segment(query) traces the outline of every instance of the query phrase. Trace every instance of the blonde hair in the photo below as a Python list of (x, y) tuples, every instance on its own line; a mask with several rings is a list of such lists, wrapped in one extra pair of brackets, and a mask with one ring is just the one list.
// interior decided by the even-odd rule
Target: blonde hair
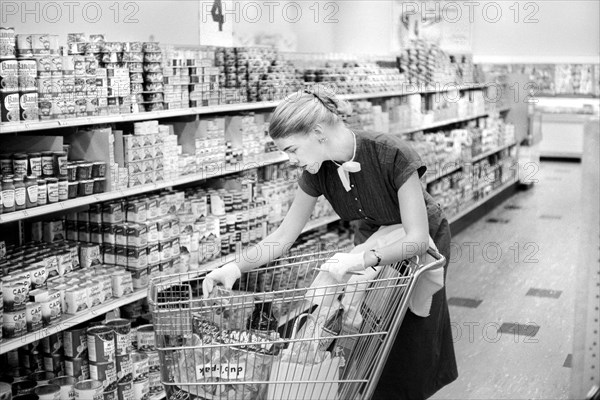
[(352, 107), (348, 102), (338, 99), (333, 92), (324, 86), (318, 85), (312, 90), (298, 91), (287, 96), (276, 108), (271, 118), (269, 129), (269, 134), (272, 139), (280, 139), (285, 138), (294, 134), (305, 134), (311, 131), (318, 124), (329, 126), (333, 126), (344, 121), (345, 117), (352, 113)]

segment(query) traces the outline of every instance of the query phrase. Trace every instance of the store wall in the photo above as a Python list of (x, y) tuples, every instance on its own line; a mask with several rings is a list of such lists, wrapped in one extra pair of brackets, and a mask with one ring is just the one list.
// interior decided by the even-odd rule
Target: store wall
[[(478, 61), (531, 62), (599, 62), (600, 46), (600, 2), (595, 0), (573, 1), (554, 1), (519, 2), (517, 7), (513, 7), (517, 2), (496, 2), (482, 1), (474, 13), (473, 36), (473, 53)], [(495, 11), (492, 6), (488, 6), (488, 19), (482, 16), (487, 3), (495, 3), (500, 6), (501, 15), (495, 23)]]

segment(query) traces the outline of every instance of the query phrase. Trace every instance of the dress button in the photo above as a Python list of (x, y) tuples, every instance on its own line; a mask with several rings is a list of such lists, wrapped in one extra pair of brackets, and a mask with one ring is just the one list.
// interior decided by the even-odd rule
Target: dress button
[(356, 201), (358, 201), (358, 198), (355, 198)]
[(362, 212), (362, 209), (359, 209), (360, 212)]

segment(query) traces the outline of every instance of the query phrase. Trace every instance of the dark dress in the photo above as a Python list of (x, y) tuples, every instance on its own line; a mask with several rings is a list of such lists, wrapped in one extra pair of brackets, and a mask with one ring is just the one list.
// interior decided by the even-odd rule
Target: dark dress
[[(356, 160), (361, 164), (361, 172), (350, 174), (351, 191), (346, 192), (337, 173), (337, 166), (329, 161), (323, 163), (317, 174), (313, 175), (305, 171), (299, 179), (299, 185), (303, 191), (314, 197), (324, 195), (342, 220), (358, 222), (358, 228), (355, 233), (355, 244), (363, 243), (381, 226), (401, 223), (397, 191), (416, 170), (420, 178), (425, 173), (426, 168), (420, 157), (405, 141), (391, 136), (355, 130), (357, 138)], [(422, 399), (430, 397), (438, 390), (456, 379), (458, 375), (454, 350), (445, 288), (434, 295), (429, 317), (420, 317), (408, 310), (403, 321), (373, 398), (378, 399)], [(448, 260), (450, 256), (450, 232), (449, 225), (440, 207), (427, 192), (423, 190), (429, 220), (429, 233), (441, 254)], [(448, 262), (443, 268), (446, 273)]]

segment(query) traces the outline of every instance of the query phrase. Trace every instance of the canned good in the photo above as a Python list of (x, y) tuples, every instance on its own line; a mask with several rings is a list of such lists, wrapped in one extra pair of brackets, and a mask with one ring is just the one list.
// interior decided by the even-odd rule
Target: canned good
[(127, 376), (119, 381), (117, 385), (118, 393), (119, 400), (135, 400), (134, 396), (133, 387), (133, 380), (131, 376)]
[(38, 385), (44, 385), (48, 384), (49, 380), (54, 379), (56, 376), (54, 372), (46, 371), (41, 371), (39, 372), (35, 372), (28, 376), (28, 380), (36, 381)]
[(60, 376), (62, 377), (55, 378), (49, 381), (50, 384), (57, 385), (60, 387), (60, 393), (59, 397), (61, 400), (74, 398), (73, 386), (78, 381), (74, 377), (70, 376)]
[(89, 379), (89, 364), (86, 356), (82, 358), (65, 358), (65, 371), (67, 375), (73, 377), (79, 381)]
[(37, 121), (39, 118), (38, 93), (34, 91), (30, 92), (25, 92), (21, 91), (19, 97), (19, 101), (20, 119), (24, 121)]
[(104, 389), (103, 396), (103, 400), (118, 400), (118, 395), (117, 382), (115, 381), (116, 382), (112, 382), (109, 386)]
[(108, 387), (112, 382), (116, 382), (117, 378), (117, 374), (115, 365), (114, 360), (110, 362), (98, 363), (93, 363), (93, 362), (89, 364), (90, 374), (90, 379), (98, 380), (102, 382), (104, 388)]
[(9, 92), (10, 91), (15, 92), (19, 90), (18, 77), (18, 64), (17, 60), (2, 60), (0, 63), (0, 90)]
[(32, 43), (32, 34), (16, 34), (16, 42), (17, 52), (19, 57), (29, 57), (33, 56)]
[(12, 280), (5, 280), (2, 282), (3, 286), (3, 293), (2, 293), (4, 308), (5, 312), (19, 311), (24, 309), (29, 293), (29, 284), (27, 281), (19, 279)]
[(2, 91), (0, 94), (0, 120), (3, 122), (12, 122), (19, 121), (19, 113), (20, 115), (19, 103), (20, 97), (18, 92), (14, 92)]
[(10, 338), (21, 336), (27, 332), (26, 317), (26, 310), (21, 310), (23, 311), (4, 312), (3, 319), (2, 327), (3, 333), (3, 337)]
[(116, 356), (116, 363), (117, 375), (118, 379), (122, 379), (124, 377), (133, 373), (133, 367), (131, 358), (131, 354), (122, 354)]
[(56, 290), (49, 291), (47, 299), (41, 302), (42, 319), (44, 326), (50, 325), (60, 319), (62, 315), (62, 311), (63, 297), (60, 291)]
[[(16, 38), (15, 31), (13, 27), (0, 27), (0, 59), (10, 59), (16, 57)], [(4, 397), (0, 396), (0, 399), (4, 399)]]
[(42, 317), (41, 303), (29, 302), (26, 305), (26, 324), (28, 332), (33, 332), (42, 328), (43, 324)]
[(85, 354), (88, 347), (86, 327), (76, 327), (63, 331), (63, 335), (64, 349), (65, 356), (73, 358), (78, 358)]
[(34, 389), (34, 393), (38, 396), (39, 400), (60, 400), (61, 386), (54, 384), (48, 384), (39, 386)]
[(12, 389), (13, 395), (18, 396), (33, 393), (34, 390), (38, 384), (36, 381), (30, 380), (21, 380), (23, 381), (16, 382), (12, 384)]
[(53, 372), (58, 375), (62, 375), (64, 372), (64, 360), (62, 354), (52, 354), (44, 356), (44, 370)]
[(130, 335), (131, 329), (131, 321), (126, 319), (120, 318), (107, 321), (106, 325), (114, 330), (115, 334), (115, 351), (117, 356), (120, 355), (127, 354), (131, 347), (131, 339)]
[(47, 354), (55, 354), (63, 351), (63, 335), (60, 333), (56, 333), (42, 339), (42, 347), (43, 351)]
[(99, 326), (87, 329), (88, 353), (88, 357), (91, 362), (103, 362), (114, 361), (115, 357), (115, 333), (112, 328), (105, 326)]
[(145, 399), (149, 392), (149, 381), (147, 377), (143, 378), (139, 377), (134, 379), (133, 385), (134, 399)]
[(155, 336), (154, 329), (153, 325), (147, 324), (149, 325), (143, 325), (138, 327), (136, 334), (137, 340), (137, 350), (142, 351), (156, 351), (155, 340)]
[(75, 399), (80, 400), (103, 400), (103, 387), (102, 382), (95, 380), (83, 380), (85, 381), (77, 382), (74, 386)]
[(36, 91), (37, 89), (36, 81), (37, 73), (37, 64), (36, 60), (18, 59), (18, 82), (20, 91)]
[(131, 354), (132, 366), (133, 367), (132, 374), (134, 379), (143, 378), (143, 379), (147, 378), (149, 370), (148, 357), (145, 353), (135, 352)]

